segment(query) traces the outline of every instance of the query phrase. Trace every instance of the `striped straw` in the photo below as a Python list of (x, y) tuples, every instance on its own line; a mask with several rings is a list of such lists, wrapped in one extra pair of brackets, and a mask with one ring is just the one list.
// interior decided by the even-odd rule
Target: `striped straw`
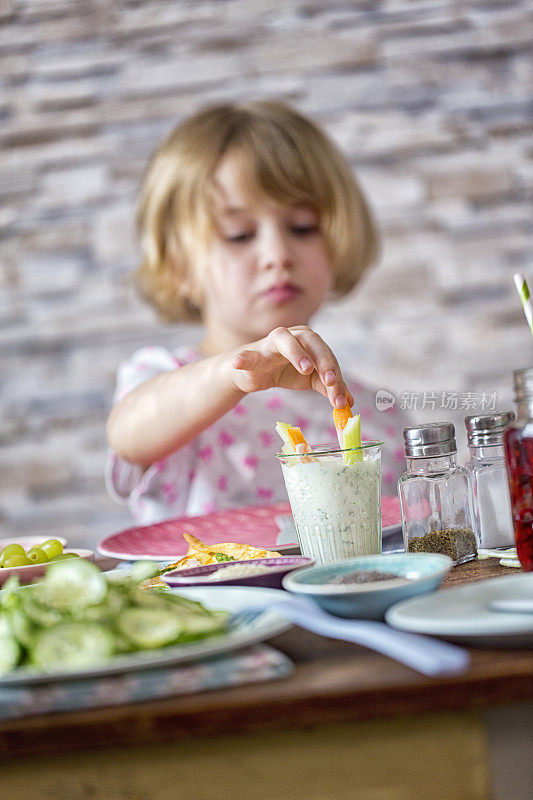
[(514, 279), (515, 285), (523, 306), (525, 316), (532, 334), (533, 336), (533, 305), (527, 283), (523, 275), (519, 273), (514, 273)]

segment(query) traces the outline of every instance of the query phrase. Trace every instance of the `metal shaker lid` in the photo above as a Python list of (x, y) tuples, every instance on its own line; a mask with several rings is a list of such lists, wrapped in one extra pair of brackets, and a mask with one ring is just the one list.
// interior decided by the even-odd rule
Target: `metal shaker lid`
[(515, 414), (512, 410), (488, 415), (481, 415), (469, 416), (464, 419), (468, 437), (468, 445), (494, 445), (503, 443), (503, 435), (505, 428), (515, 420)]
[(513, 372), (513, 379), (515, 392), (517, 401), (523, 400), (524, 398), (533, 396), (533, 368), (526, 369), (518, 370)]
[(454, 453), (458, 450), (457, 449), (455, 438), (455, 429), (453, 423), (443, 422), (407, 427), (403, 429), (403, 434), (406, 457), (434, 457)]

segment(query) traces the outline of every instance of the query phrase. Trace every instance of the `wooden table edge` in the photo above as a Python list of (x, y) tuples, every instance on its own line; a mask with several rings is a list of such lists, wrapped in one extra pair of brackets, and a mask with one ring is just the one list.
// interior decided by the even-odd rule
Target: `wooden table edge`
[[(161, 743), (193, 738), (311, 726), (324, 723), (355, 721), (440, 711), (476, 710), (533, 699), (533, 650), (470, 649), (472, 663), (466, 674), (438, 679), (423, 677), (407, 667), (358, 647), (355, 651), (296, 664), (293, 673), (281, 679), (146, 702), (55, 714), (42, 714), (29, 718), (0, 721), (0, 760), (62, 752)], [(509, 573), (486, 562), (458, 567), (449, 577), (448, 585), (457, 584), (467, 572), (475, 579)], [(283, 645), (283, 636), (272, 641), (274, 646)], [(330, 641), (315, 637), (321, 647)]]

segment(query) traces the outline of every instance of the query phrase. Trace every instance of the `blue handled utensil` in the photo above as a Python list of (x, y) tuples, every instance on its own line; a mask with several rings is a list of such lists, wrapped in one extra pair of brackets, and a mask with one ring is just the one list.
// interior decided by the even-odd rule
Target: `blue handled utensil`
[(286, 599), (267, 603), (253, 604), (230, 618), (230, 625), (250, 623), (261, 613), (268, 610), (273, 612), (304, 629), (326, 637), (353, 642), (383, 654), (408, 666), (426, 675), (435, 676), (465, 672), (470, 662), (470, 656), (467, 650), (454, 645), (424, 636), (400, 631), (380, 622), (339, 618), (328, 613), (311, 599), (291, 596)]

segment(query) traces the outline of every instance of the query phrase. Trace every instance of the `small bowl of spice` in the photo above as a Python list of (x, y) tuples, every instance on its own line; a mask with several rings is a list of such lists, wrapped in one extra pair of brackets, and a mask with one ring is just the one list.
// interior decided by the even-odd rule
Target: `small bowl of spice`
[(314, 558), (299, 556), (281, 556), (260, 558), (245, 560), (232, 560), (215, 564), (172, 571), (161, 575), (161, 579), (171, 587), (180, 587), (196, 585), (234, 585), (257, 586), (272, 588), (281, 588), (283, 578), (291, 571), (314, 565)]
[(383, 619), (386, 610), (395, 603), (408, 597), (435, 591), (452, 566), (452, 559), (445, 555), (432, 553), (400, 553), (350, 558), (327, 565), (308, 568), (285, 576), (282, 582), (283, 588), (291, 592), (308, 596), (329, 612), (338, 616), (350, 618)]

